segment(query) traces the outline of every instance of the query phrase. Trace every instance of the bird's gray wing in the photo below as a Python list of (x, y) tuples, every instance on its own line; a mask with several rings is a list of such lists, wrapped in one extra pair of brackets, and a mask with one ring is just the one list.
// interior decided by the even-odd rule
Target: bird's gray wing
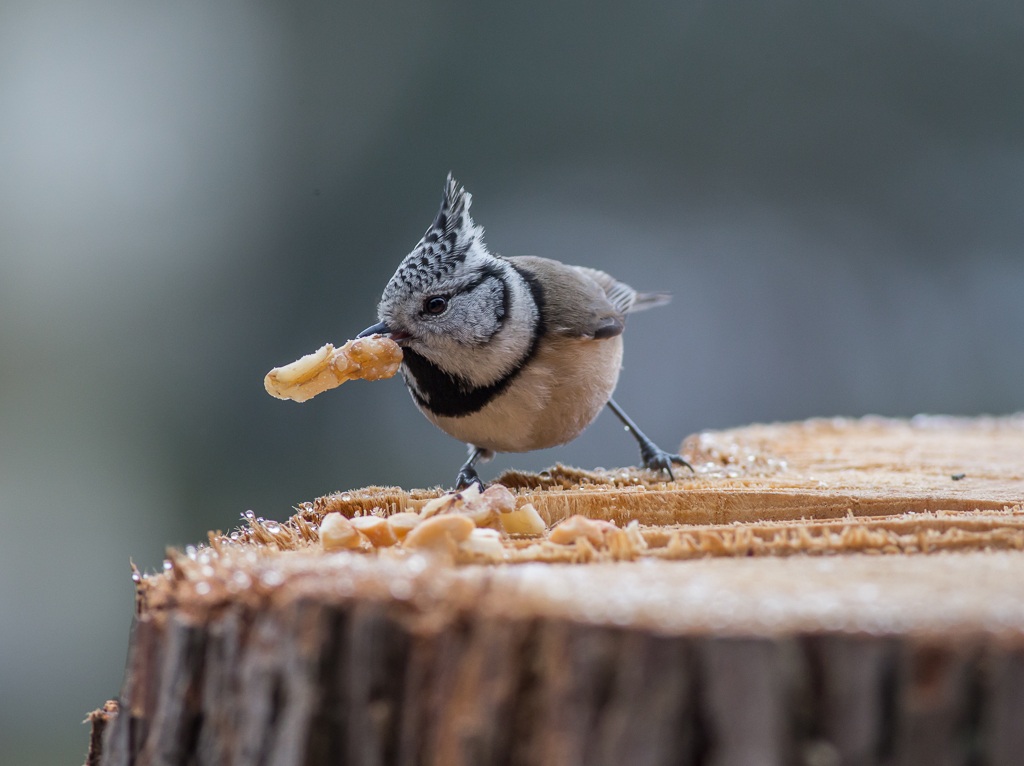
[(532, 256), (519, 256), (506, 259), (538, 283), (543, 293), (543, 314), (546, 331), (563, 336), (586, 338), (610, 338), (622, 333), (626, 314), (635, 302), (636, 292), (628, 286), (597, 270), (567, 265), (553, 260)]
[(590, 277), (602, 287), (610, 303), (623, 314), (645, 310), (666, 304), (671, 300), (671, 294), (663, 292), (656, 292), (640, 293), (628, 285), (624, 284), (605, 272), (588, 267), (576, 266), (574, 268)]

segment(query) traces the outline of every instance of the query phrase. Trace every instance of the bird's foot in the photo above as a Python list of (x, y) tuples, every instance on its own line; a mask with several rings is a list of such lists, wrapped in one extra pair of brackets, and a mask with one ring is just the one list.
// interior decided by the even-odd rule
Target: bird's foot
[(671, 481), (676, 480), (672, 468), (673, 464), (683, 466), (695, 473), (692, 465), (679, 455), (664, 451), (652, 442), (641, 447), (641, 456), (645, 468), (654, 471), (667, 473)]
[(607, 405), (625, 426), (626, 430), (632, 433), (640, 446), (642, 460), (645, 468), (654, 471), (667, 473), (670, 479), (674, 482), (675, 478), (672, 469), (673, 464), (685, 466), (695, 473), (693, 467), (683, 458), (677, 454), (668, 453), (658, 447), (650, 438), (645, 435), (613, 399), (609, 399)]
[(484, 485), (475, 468), (470, 466), (464, 466), (460, 471), (457, 477), (455, 487), (456, 491), (460, 491), (466, 489), (472, 485), (477, 484), (482, 492)]
[(490, 460), (494, 457), (494, 451), (473, 445), (469, 445), (469, 456), (467, 460), (461, 467), (456, 480), (456, 491), (460, 491), (467, 488), (473, 484), (477, 484), (482, 492), (484, 488), (484, 485), (477, 472), (475, 466), (478, 461), (486, 462)]

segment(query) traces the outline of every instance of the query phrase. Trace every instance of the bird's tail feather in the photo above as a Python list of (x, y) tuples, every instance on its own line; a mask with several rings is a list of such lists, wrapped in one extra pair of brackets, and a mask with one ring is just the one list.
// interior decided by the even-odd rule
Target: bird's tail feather
[(630, 313), (641, 311), (661, 306), (670, 302), (672, 297), (670, 293), (662, 292), (649, 292), (647, 293), (637, 293), (633, 303), (629, 309)]

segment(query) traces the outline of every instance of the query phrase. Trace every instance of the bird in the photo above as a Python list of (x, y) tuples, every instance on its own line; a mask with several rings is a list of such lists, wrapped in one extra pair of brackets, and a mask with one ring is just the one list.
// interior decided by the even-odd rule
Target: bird
[(680, 455), (665, 452), (646, 436), (612, 397), (620, 372), (623, 349), (622, 335), (628, 314), (666, 304), (669, 294), (639, 292), (602, 271), (537, 256), (504, 257), (490, 251), (470, 213), (472, 195), (448, 173), (439, 210), (423, 237), (403, 260), (387, 284), (377, 307), (378, 321), (357, 336), (386, 335), (403, 348), (400, 372), (416, 406), (437, 428), (468, 445), (468, 457), (457, 475), (456, 490), (483, 484), (475, 467), (500, 453), (521, 453), (565, 444), (576, 438), (607, 406), (639, 443), (643, 466), (674, 479), (673, 464), (693, 469)]

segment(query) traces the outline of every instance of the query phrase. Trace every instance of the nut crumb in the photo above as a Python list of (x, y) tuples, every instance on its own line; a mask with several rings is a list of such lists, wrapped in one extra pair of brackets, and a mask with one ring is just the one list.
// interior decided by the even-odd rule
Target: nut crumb
[(544, 533), (548, 527), (532, 503), (526, 503), (519, 508), (499, 515), (499, 522), (502, 528), (507, 534), (536, 536)]
[(552, 529), (548, 539), (553, 543), (566, 545), (574, 543), (577, 539), (584, 538), (596, 546), (603, 546), (605, 534), (618, 529), (615, 525), (606, 521), (594, 520), (577, 514), (561, 522)]
[(369, 543), (352, 522), (340, 513), (330, 513), (325, 516), (320, 525), (320, 539), (322, 548), (326, 551), (365, 549), (369, 548)]
[(351, 525), (366, 537), (374, 547), (389, 547), (398, 543), (398, 538), (394, 529), (384, 517), (372, 516), (353, 517), (350, 521)]
[(387, 517), (387, 521), (393, 532), (399, 541), (404, 540), (408, 533), (420, 523), (423, 519), (418, 514), (410, 512), (399, 512)]
[(424, 520), (407, 534), (403, 542), (403, 547), (442, 554), (454, 557), (457, 552), (459, 543), (467, 539), (476, 527), (470, 519), (460, 514), (443, 514)]
[(460, 552), (491, 561), (501, 561), (504, 557), (504, 547), (501, 534), (498, 530), (485, 528), (478, 528), (471, 531), (470, 535), (458, 545)]

